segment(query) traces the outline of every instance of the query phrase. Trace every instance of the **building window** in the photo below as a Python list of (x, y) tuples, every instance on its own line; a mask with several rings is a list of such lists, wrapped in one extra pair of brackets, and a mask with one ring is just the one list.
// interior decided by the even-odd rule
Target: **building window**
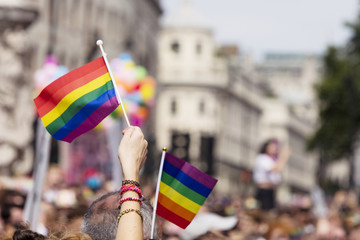
[(202, 45), (199, 43), (197, 43), (196, 46), (196, 54), (201, 55), (202, 51)]
[(206, 167), (205, 169), (201, 169), (203, 170), (208, 174), (212, 175), (214, 172), (214, 152), (215, 142), (215, 138), (210, 136), (211, 137), (205, 136), (201, 136), (200, 155), (200, 159), (203, 164), (204, 162)]
[(175, 99), (174, 98), (171, 102), (171, 112), (173, 115), (176, 114), (177, 108), (177, 104)]
[(172, 141), (171, 148), (171, 152), (176, 156), (180, 158), (185, 161), (189, 162), (190, 160), (190, 152), (189, 154), (190, 146), (190, 134), (186, 133), (175, 133), (175, 131), (172, 135), (172, 138), (171, 143)]
[(125, 49), (129, 51), (132, 50), (134, 44), (132, 39), (130, 38), (128, 38), (125, 43)]
[(175, 41), (171, 43), (171, 50), (175, 53), (179, 53), (180, 51), (180, 44), (177, 42), (179, 41)]
[(205, 110), (205, 104), (204, 100), (201, 100), (199, 104), (199, 112), (200, 114), (204, 114)]

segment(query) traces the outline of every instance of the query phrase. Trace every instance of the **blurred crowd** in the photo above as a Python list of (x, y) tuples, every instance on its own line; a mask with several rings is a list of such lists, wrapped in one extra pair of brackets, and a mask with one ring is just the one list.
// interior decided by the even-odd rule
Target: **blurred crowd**
[[(253, 196), (230, 196), (214, 192), (209, 197), (191, 224), (184, 230), (160, 218), (163, 239), (242, 239), (256, 240), (261, 239), (277, 240), (298, 239), (310, 240), (315, 239), (348, 239), (353, 240), (360, 239), (360, 210), (356, 194), (352, 191), (339, 191), (331, 197), (325, 197), (325, 209), (319, 212), (317, 200), (311, 194), (304, 194), (292, 203), (280, 206), (270, 211), (263, 211)], [(56, 166), (51, 166), (45, 183), (37, 232), (48, 236), (72, 232), (79, 232), (83, 215), (92, 201), (107, 192), (113, 191), (113, 184), (102, 179), (91, 179), (82, 184), (71, 186), (65, 186), (60, 168)], [(30, 185), (26, 179), (8, 179), (0, 177), (0, 209), (1, 213), (0, 224), (0, 239), (5, 239), (13, 234), (17, 228), (26, 228), (23, 222), (23, 218), (26, 195)], [(143, 193), (146, 198), (153, 200), (155, 193), (154, 186), (143, 181), (142, 186)]]

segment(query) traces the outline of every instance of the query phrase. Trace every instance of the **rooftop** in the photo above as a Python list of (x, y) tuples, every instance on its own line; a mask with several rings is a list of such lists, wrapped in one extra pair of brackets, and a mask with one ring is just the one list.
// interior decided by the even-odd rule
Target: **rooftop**
[(203, 15), (196, 11), (188, 0), (184, 0), (180, 5), (180, 6), (175, 12), (165, 16), (162, 22), (163, 26), (167, 27), (180, 28), (188, 28), (205, 29), (210, 30), (210, 26)]

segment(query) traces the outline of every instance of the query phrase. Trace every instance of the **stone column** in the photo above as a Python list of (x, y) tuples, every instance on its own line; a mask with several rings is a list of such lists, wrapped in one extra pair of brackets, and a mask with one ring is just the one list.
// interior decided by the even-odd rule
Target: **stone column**
[(33, 80), (30, 71), (30, 61), (31, 53), (27, 43), (27, 29), (37, 16), (37, 0), (0, 0), (0, 100), (0, 175), (14, 175), (23, 174), (31, 170), (33, 162), (33, 149), (32, 145), (33, 137), (34, 106), (32, 101), (33, 95)]

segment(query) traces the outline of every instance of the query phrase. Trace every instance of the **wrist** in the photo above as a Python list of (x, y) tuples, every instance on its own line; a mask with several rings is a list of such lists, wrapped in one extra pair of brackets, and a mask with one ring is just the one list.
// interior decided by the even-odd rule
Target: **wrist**
[(137, 181), (129, 179), (123, 179), (122, 181), (122, 185), (124, 185), (129, 184), (134, 185), (138, 187), (140, 187), (140, 183)]
[(139, 173), (133, 173), (123, 172), (123, 180), (133, 180), (139, 182)]

